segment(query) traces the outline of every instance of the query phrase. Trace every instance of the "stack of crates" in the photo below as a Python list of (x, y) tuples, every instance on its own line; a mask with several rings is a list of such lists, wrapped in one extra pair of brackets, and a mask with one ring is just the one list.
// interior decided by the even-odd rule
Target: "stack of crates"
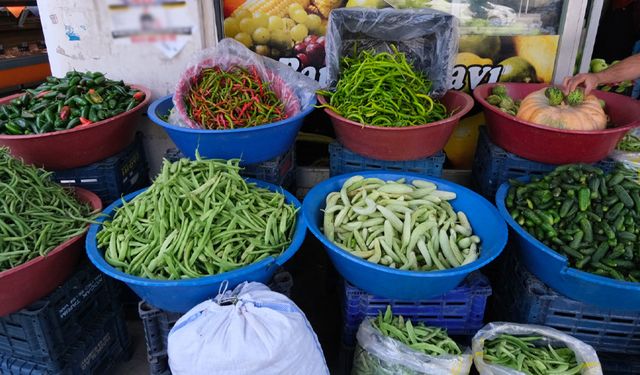
[(351, 151), (338, 142), (334, 142), (329, 145), (330, 163), (330, 175), (332, 176), (361, 171), (379, 171), (383, 170), (397, 172), (408, 172), (437, 177), (441, 177), (444, 164), (446, 158), (444, 152), (441, 151), (430, 157), (417, 160), (407, 161), (386, 161), (373, 159), (362, 156)]
[(142, 135), (138, 134), (134, 142), (119, 153), (106, 159), (87, 166), (64, 170), (53, 171), (52, 179), (62, 185), (80, 187), (93, 192), (100, 197), (105, 206), (127, 194), (145, 187), (149, 185), (149, 173), (143, 146)]
[(351, 363), (355, 347), (357, 343), (356, 336), (358, 328), (364, 319), (369, 317), (374, 318), (385, 311), (387, 306), (391, 306), (393, 312), (411, 320), (446, 329), (449, 335), (456, 336), (473, 336), (484, 324), (484, 316), (488, 298), (492, 293), (492, 289), (487, 278), (479, 272), (474, 272), (468, 276), (461, 285), (439, 297), (422, 301), (408, 301), (385, 298), (372, 295), (344, 281), (344, 285), (342, 297), (342, 315), (343, 319), (341, 339), (341, 362), (345, 369), (346, 373), (350, 373)]
[(24, 374), (37, 375), (83, 375), (108, 374), (114, 364), (129, 358), (130, 354), (129, 337), (121, 306), (118, 301), (118, 289), (110, 280), (91, 265), (84, 263), (77, 272), (48, 296), (19, 311), (0, 318), (0, 375), (20, 375)]
[[(167, 355), (169, 333), (182, 314), (164, 311), (153, 306), (142, 300), (138, 306), (138, 313), (143, 323), (147, 348), (147, 356), (149, 363), (150, 375), (171, 375)], [(281, 269), (274, 276), (269, 286), (271, 290), (285, 295), (289, 297), (293, 286), (293, 280), (290, 273)]]
[[(244, 166), (244, 168), (240, 173), (242, 176), (256, 179), (280, 186), (286, 189), (291, 189), (295, 181), (296, 164), (295, 155), (295, 145), (285, 153), (271, 160), (261, 163)], [(173, 162), (185, 156), (177, 149), (170, 149), (165, 152), (164, 158), (171, 162)]]
[[(485, 128), (480, 126), (478, 142), (472, 169), (472, 180), (478, 192), (492, 202), (500, 185), (510, 179), (526, 176), (539, 176), (549, 172), (556, 168), (556, 165), (541, 163), (525, 159), (507, 151), (496, 145), (491, 141)], [(610, 159), (606, 159), (594, 165), (606, 171), (612, 170), (616, 163)]]
[(495, 309), (503, 320), (551, 327), (568, 334), (592, 346), (604, 359), (603, 364), (604, 374), (630, 374), (629, 369), (634, 368), (640, 372), (640, 311), (618, 310), (595, 306), (567, 298), (551, 289), (526, 269), (511, 253), (504, 261), (501, 277), (509, 282), (495, 284)]

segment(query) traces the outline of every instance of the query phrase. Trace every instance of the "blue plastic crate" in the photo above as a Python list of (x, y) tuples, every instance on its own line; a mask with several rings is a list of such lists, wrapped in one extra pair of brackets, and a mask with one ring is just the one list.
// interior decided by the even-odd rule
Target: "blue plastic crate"
[(598, 356), (602, 367), (604, 375), (640, 375), (640, 356), (631, 356), (624, 354), (602, 353), (598, 351)]
[[(551, 171), (557, 167), (556, 165), (541, 163), (525, 159), (518, 156), (505, 150), (491, 142), (484, 126), (479, 128), (479, 134), (477, 146), (472, 168), (472, 179), (473, 183), (479, 192), (492, 201), (499, 186), (504, 182), (510, 179), (525, 176), (530, 176), (541, 175)], [(615, 162), (609, 158), (594, 164), (606, 171), (612, 170), (615, 166)]]
[(110, 280), (91, 265), (85, 264), (63, 284), (46, 297), (17, 312), (0, 318), (0, 355), (5, 355), (37, 363), (49, 363), (53, 361), (59, 361), (66, 353), (69, 344), (75, 341), (84, 334), (87, 326), (102, 312), (114, 311), (121, 308), (118, 301), (118, 289)]
[(90, 375), (109, 374), (113, 365), (130, 357), (130, 342), (122, 310), (103, 313), (93, 317), (93, 322), (85, 328), (83, 334), (74, 341), (66, 344), (69, 348), (61, 360), (43, 364), (5, 355), (0, 354), (0, 373), (4, 375)]
[[(295, 159), (295, 145), (285, 153), (271, 160), (258, 164), (246, 165), (240, 174), (246, 177), (253, 178), (288, 188), (293, 184), (295, 177), (296, 160)], [(184, 157), (184, 156), (179, 150), (174, 148), (166, 151), (164, 158), (172, 162)]]
[(71, 169), (54, 171), (52, 178), (57, 182), (66, 186), (75, 186), (84, 188), (97, 194), (102, 200), (105, 206), (127, 194), (149, 185), (149, 174), (142, 142), (142, 136), (138, 135), (133, 143), (118, 154), (87, 166)]
[(356, 342), (356, 334), (360, 324), (367, 317), (375, 317), (389, 305), (395, 314), (399, 314), (416, 322), (421, 322), (438, 327), (446, 328), (450, 335), (468, 335), (473, 334), (483, 326), (484, 314), (488, 297), (493, 293), (487, 278), (478, 272), (474, 272), (459, 286), (440, 297), (424, 301), (404, 301), (387, 299), (371, 295), (345, 281), (342, 305), (343, 314), (342, 343), (350, 347), (354, 346)]
[(446, 157), (442, 151), (430, 157), (422, 159), (410, 161), (387, 161), (371, 159), (357, 154), (349, 150), (338, 142), (334, 142), (329, 145), (330, 161), (330, 175), (334, 176), (342, 174), (367, 170), (373, 170), (402, 171), (437, 177), (442, 176), (442, 171)]
[(598, 307), (570, 299), (559, 294), (547, 286), (533, 275), (511, 255), (505, 262), (503, 274), (504, 279), (510, 281), (495, 286), (495, 300), (502, 319), (516, 322), (549, 326), (571, 335), (594, 347), (595, 351), (632, 354), (640, 354), (640, 311), (617, 310)]

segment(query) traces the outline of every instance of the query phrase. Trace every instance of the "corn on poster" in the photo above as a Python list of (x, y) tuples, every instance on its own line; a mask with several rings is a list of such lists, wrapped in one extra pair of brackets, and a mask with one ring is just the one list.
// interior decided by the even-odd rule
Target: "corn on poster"
[(551, 82), (559, 38), (557, 34), (563, 0), (498, 0), (494, 3), (483, 0), (257, 0), (223, 0), (225, 37), (234, 38), (261, 55), (268, 56), (290, 66), (323, 84), (326, 80), (324, 44), (328, 18), (331, 10), (341, 7), (361, 7), (378, 9), (390, 7), (401, 9), (408, 8), (431, 8), (455, 15), (460, 21), (460, 48), (451, 79), (452, 89), (469, 91), (479, 84), (487, 82)]

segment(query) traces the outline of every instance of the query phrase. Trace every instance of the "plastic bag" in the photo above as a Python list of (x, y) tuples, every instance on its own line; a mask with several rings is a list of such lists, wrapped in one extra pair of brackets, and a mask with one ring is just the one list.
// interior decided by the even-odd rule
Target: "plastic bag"
[(419, 374), (434, 375), (469, 374), (472, 362), (472, 354), (432, 356), (415, 351), (397, 340), (384, 335), (372, 325), (372, 318), (367, 318), (360, 325), (357, 334), (358, 345), (355, 351), (351, 375), (367, 375), (371, 374), (382, 375), (415, 375)]
[(475, 366), (480, 375), (524, 375), (524, 373), (504, 366), (488, 364), (483, 359), (484, 341), (494, 338), (501, 334), (520, 335), (537, 335), (544, 336), (552, 345), (557, 344), (562, 344), (571, 349), (575, 353), (578, 363), (586, 363), (586, 368), (582, 370), (581, 374), (586, 375), (602, 375), (603, 373), (596, 351), (590, 346), (575, 338), (552, 328), (542, 326), (511, 323), (497, 322), (488, 324), (475, 334), (472, 340), (472, 349), (475, 354), (474, 361)]
[(316, 92), (319, 88), (319, 83), (285, 65), (269, 58), (256, 54), (237, 41), (231, 38), (225, 38), (215, 46), (196, 53), (177, 83), (173, 98), (174, 108), (169, 118), (169, 122), (178, 126), (200, 129), (202, 127), (188, 117), (184, 97), (189, 91), (195, 78), (199, 76), (202, 69), (217, 66), (223, 69), (239, 66), (247, 68), (255, 67), (261, 79), (271, 83), (271, 87), (285, 106), (288, 118), (315, 104)]
[[(624, 151), (616, 149), (608, 156), (612, 159), (620, 163), (627, 169), (634, 172), (638, 175), (637, 180), (640, 184), (640, 152)], [(627, 133), (636, 137), (640, 137), (640, 128), (636, 128)]]
[(445, 94), (449, 87), (449, 83), (458, 48), (458, 21), (450, 14), (430, 9), (392, 9), (341, 8), (333, 10), (330, 14), (326, 39), (326, 63), (328, 70), (328, 84), (331, 89), (336, 86), (340, 72), (341, 57), (353, 55), (355, 46), (359, 50), (374, 50), (378, 52), (392, 52), (389, 44), (395, 44), (400, 52), (405, 53), (416, 69), (423, 72), (433, 83), (432, 95), (438, 98)]
[(310, 375), (329, 374), (319, 342), (304, 314), (293, 302), (284, 295), (271, 291), (262, 284), (254, 282), (248, 283), (244, 282), (233, 291), (220, 294), (214, 299), (203, 302), (193, 308), (178, 320), (168, 336), (169, 364), (173, 375), (202, 375), (219, 374), (247, 375), (259, 374), (264, 375), (305, 374)]

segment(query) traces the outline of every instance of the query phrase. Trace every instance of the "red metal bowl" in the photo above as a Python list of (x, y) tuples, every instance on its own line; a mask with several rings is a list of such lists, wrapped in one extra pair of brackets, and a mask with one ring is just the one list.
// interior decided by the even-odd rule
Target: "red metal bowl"
[[(0, 135), (0, 146), (9, 146), (11, 154), (22, 159), (27, 163), (50, 170), (58, 170), (74, 168), (87, 165), (112, 156), (121, 151), (128, 145), (132, 143), (135, 135), (136, 116), (147, 104), (152, 96), (149, 89), (136, 85), (129, 85), (133, 88), (145, 93), (145, 99), (132, 109), (110, 118), (89, 125), (76, 127), (71, 129), (40, 134), (24, 135)], [(0, 99), (0, 105), (5, 104), (23, 94), (17, 94)]]
[[(382, 127), (366, 125), (344, 118), (328, 108), (324, 108), (325, 112), (329, 115), (338, 139), (348, 149), (363, 156), (379, 160), (394, 161), (416, 160), (430, 156), (443, 149), (459, 120), (472, 109), (474, 102), (470, 96), (462, 92), (454, 91), (448, 91), (440, 101), (446, 106), (448, 112), (455, 112), (449, 118), (439, 121), (423, 125), (404, 127)], [(317, 96), (321, 104), (328, 103), (323, 96)]]
[[(14, 268), (0, 272), (0, 317), (15, 312), (50, 293), (70, 276), (84, 250), (86, 231), (85, 233), (69, 239), (54, 249), (45, 256), (39, 256)], [(92, 192), (79, 188), (75, 188), (76, 194), (79, 200), (88, 203), (95, 210), (102, 210), (102, 205), (100, 198)]]
[[(490, 138), (494, 143), (510, 152), (527, 159), (539, 162), (553, 164), (592, 163), (604, 159), (615, 148), (617, 144), (630, 129), (640, 125), (640, 103), (632, 98), (617, 94), (599, 91), (593, 91), (594, 95), (606, 103), (605, 111), (614, 127), (598, 131), (578, 131), (557, 129), (524, 121), (501, 111), (487, 102), (485, 98), (489, 96), (492, 88), (497, 84), (484, 84), (477, 87), (473, 93), (476, 100), (483, 105), (486, 122)], [(522, 99), (531, 93), (549, 86), (545, 84), (503, 83), (506, 87), (509, 94), (514, 100)]]

